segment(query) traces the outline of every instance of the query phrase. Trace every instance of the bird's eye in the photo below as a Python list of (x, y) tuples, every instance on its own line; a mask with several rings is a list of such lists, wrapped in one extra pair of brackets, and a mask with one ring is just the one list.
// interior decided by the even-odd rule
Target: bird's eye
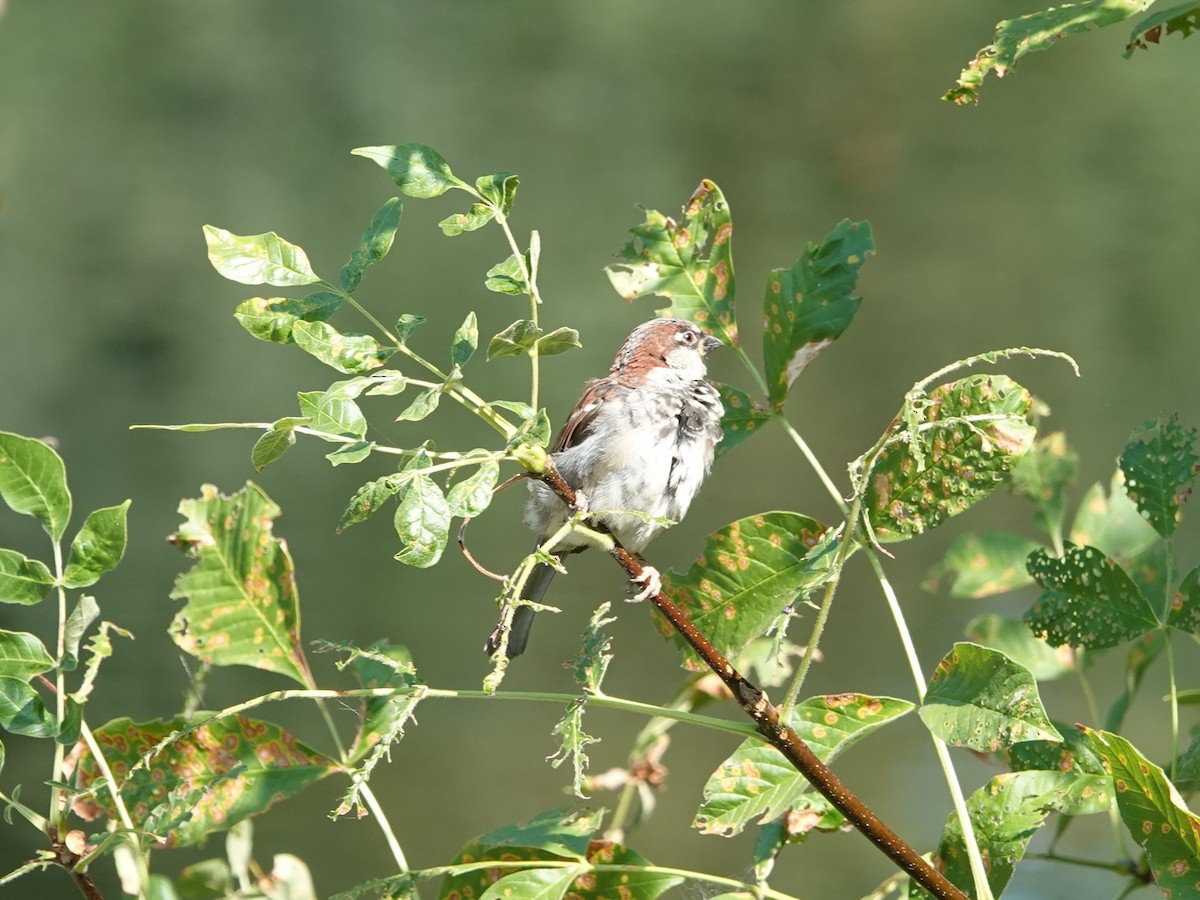
[(684, 331), (681, 338), (685, 343), (694, 344), (696, 340), (696, 333), (692, 331)]

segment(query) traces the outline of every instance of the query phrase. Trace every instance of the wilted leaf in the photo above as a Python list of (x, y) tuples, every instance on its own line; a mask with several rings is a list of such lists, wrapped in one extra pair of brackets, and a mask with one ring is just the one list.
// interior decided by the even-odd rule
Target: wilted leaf
[(355, 148), (351, 153), (370, 159), (386, 170), (403, 193), (416, 198), (429, 198), (441, 195), (451, 188), (461, 186), (462, 182), (454, 176), (444, 158), (430, 147), (417, 143), (410, 144)]
[(16, 551), (0, 548), (0, 602), (27, 605), (38, 603), (48, 594), (55, 582), (54, 576), (42, 562), (27, 557)]
[(347, 293), (352, 293), (360, 283), (363, 273), (367, 268), (383, 259), (392, 247), (403, 209), (402, 200), (394, 197), (386, 201), (374, 215), (358, 246), (352, 253), (349, 260), (341, 269), (340, 276), (342, 287)]
[(0, 432), (0, 497), (15, 512), (37, 518), (54, 541), (61, 540), (71, 513), (71, 497), (67, 488), (64, 464), (58, 454), (43, 442), (7, 432)]
[(516, 356), (526, 354), (531, 350), (543, 333), (542, 329), (530, 320), (521, 319), (512, 323), (502, 331), (491, 338), (488, 349), (488, 359), (509, 356)]
[(351, 374), (364, 372), (380, 367), (395, 353), (395, 349), (382, 346), (370, 335), (355, 333), (343, 333), (324, 322), (297, 321), (292, 327), (292, 336), (298, 346), (324, 363), (341, 372)]
[(79, 588), (92, 585), (105, 573), (114, 568), (120, 561), (125, 551), (127, 536), (126, 517), (131, 501), (127, 500), (122, 504), (93, 511), (86, 519), (78, 534), (73, 539), (63, 580), (64, 585), (69, 588)]
[(1181, 506), (1191, 492), (1193, 483), (1200, 468), (1200, 459), (1194, 451), (1197, 429), (1183, 427), (1176, 416), (1167, 420), (1147, 424), (1124, 448), (1119, 461), (1125, 480), (1125, 491), (1136, 504), (1140, 513), (1163, 538), (1170, 538), (1181, 517)]
[(979, 598), (1015, 590), (1033, 583), (1032, 577), (1027, 573), (1025, 563), (1030, 553), (1042, 546), (1036, 542), (1007, 532), (984, 532), (960, 534), (951, 545), (942, 561), (931, 569), (922, 587), (931, 591), (940, 589), (944, 580), (949, 581), (949, 593), (955, 597)]
[(485, 286), (488, 290), (509, 295), (528, 294), (530, 289), (525, 273), (529, 268), (529, 260), (527, 254), (524, 260), (524, 268), (521, 260), (514, 254), (502, 262), (491, 267), (486, 274)]
[(301, 286), (319, 281), (303, 249), (281, 238), (274, 232), (252, 235), (237, 235), (224, 229), (206, 225), (203, 230), (208, 248), (208, 257), (215, 269), (225, 278), (244, 284), (269, 284), (277, 286)]
[(445, 236), (455, 236), (481, 228), (493, 219), (494, 211), (484, 203), (478, 202), (471, 205), (467, 213), (456, 213), (444, 219), (438, 223)]
[(723, 437), (716, 447), (716, 459), (720, 457), (731, 450), (760, 429), (762, 425), (771, 420), (773, 413), (756, 405), (747, 393), (731, 386), (722, 384), (718, 388), (724, 410), (721, 422)]

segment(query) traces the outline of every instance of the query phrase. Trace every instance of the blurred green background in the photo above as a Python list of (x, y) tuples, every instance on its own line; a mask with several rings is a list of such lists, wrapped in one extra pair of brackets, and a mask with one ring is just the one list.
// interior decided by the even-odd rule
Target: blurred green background
[[(237, 302), (260, 291), (223, 281), (206, 262), (201, 226), (209, 222), (243, 234), (274, 230), (307, 249), (317, 269), (331, 278), (392, 186), (378, 167), (348, 154), (354, 146), (419, 141), (438, 148), (461, 178), (504, 169), (522, 176), (513, 224), (542, 233), (543, 324), (579, 327), (585, 349), (546, 361), (544, 399), (556, 423), (654, 303), (619, 301), (602, 272), (645, 205), (675, 213), (702, 177), (719, 182), (733, 208), (743, 336), (756, 358), (764, 278), (847, 216), (872, 222), (879, 252), (862, 270), (859, 320), (796, 384), (788, 412), (835, 477), (877, 437), (912, 382), (949, 361), (990, 348), (1026, 345), (1066, 350), (1082, 364), (1081, 380), (1059, 362), (1015, 362), (1001, 367), (1041, 396), (1083, 456), (1079, 489), (1108, 476), (1131, 429), (1161, 412), (1198, 422), (1200, 135), (1195, 47), (1176, 40), (1124, 62), (1125, 27), (1069, 39), (984, 88), (982, 106), (962, 110), (937, 100), (1002, 19), (1026, 11), (1007, 3), (585, 3), (410, 2), (10, 0), (0, 22), (0, 257), (4, 302), (0, 363), (0, 429), (58, 439), (79, 512), (133, 498), (127, 559), (96, 587), (104, 615), (136, 633), (105, 665), (88, 719), (161, 717), (178, 710), (188, 675), (165, 630), (178, 605), (166, 596), (184, 560), (163, 539), (177, 527), (176, 503), (209, 481), (229, 492), (254, 477), (285, 510), (277, 525), (297, 560), (306, 639), (405, 642), (430, 685), (475, 689), (487, 669), (479, 646), (494, 622), (493, 588), (452, 551), (434, 571), (412, 571), (392, 561), (396, 541), (386, 516), (338, 536), (333, 527), (357, 484), (386, 472), (384, 459), (331, 470), (311, 440), (257, 476), (248, 462), (253, 432), (189, 435), (127, 430), (131, 423), (269, 420), (295, 412), (294, 391), (324, 389), (337, 375), (296, 349), (255, 343), (230, 315)], [(567, 773), (549, 769), (555, 705), (431, 701), (374, 782), (414, 866), (445, 863), (468, 837), (564, 803)], [(484, 339), (523, 313), (522, 303), (483, 290), (483, 271), (509, 254), (496, 230), (446, 240), (434, 223), (465, 205), (456, 197), (407, 202), (393, 255), (367, 275), (359, 296), (387, 322), (408, 311), (430, 317), (414, 344), (440, 360), (467, 309), (478, 310)], [(650, 549), (659, 567), (687, 567), (707, 532), (748, 513), (783, 507), (832, 521), (835, 507), (781, 434), (771, 431), (721, 460), (692, 515)], [(842, 758), (837, 769), (883, 817), (920, 850), (934, 847), (950, 804), (919, 721), (913, 715)], [(257, 855), (294, 851), (311, 863), (322, 896), (392, 870), (390, 855), (372, 822), (327, 821), (342, 785), (324, 782), (257, 823)], [(1033, 534), (1026, 506), (999, 496), (935, 533), (893, 548), (892, 574), (929, 671), (978, 612), (1022, 613), (1034, 595), (967, 604), (920, 590), (923, 575), (961, 531), (1002, 526)], [(687, 828), (706, 775), (734, 746), (728, 738), (680, 728), (657, 815), (630, 842), (654, 862), (747, 877), (751, 840), (701, 837)], [(839, 595), (810, 692), (914, 693), (878, 586), (854, 564)], [(552, 589), (565, 614), (540, 619), (529, 654), (511, 667), (507, 688), (572, 690), (561, 666), (595, 604), (622, 596), (619, 575), (596, 553)], [(772, 885), (807, 898), (857, 898), (890, 873), (889, 863), (854, 833), (819, 837), (785, 854)], [(659, 702), (673, 693), (680, 671), (641, 609), (620, 604), (609, 692)], [(489, 566), (508, 569), (527, 548), (515, 489), (471, 528), (473, 550)], [(1007, 897), (1059, 897), (1119, 889), (1111, 875), (1026, 862)], [(597, 710), (589, 715), (594, 770), (620, 764), (641, 720)], [(50, 772), (48, 745), (8, 736), (4, 790), (21, 781), (31, 801)], [(1168, 752), (1161, 666), (1129, 724), (1145, 753)], [(525, 372), (516, 361), (479, 358), (466, 376), (489, 396), (520, 396)], [(224, 669), (210, 679), (211, 708), (285, 685), (264, 673)], [(492, 436), (455, 409), (433, 421), (442, 447), (478, 445)], [(51, 605), (0, 608), (0, 626), (51, 635), (55, 612)], [(35, 522), (0, 513), (0, 545), (46, 556)], [(423, 426), (392, 424), (401, 399), (368, 406), (373, 424), (400, 446), (421, 440)], [(1104, 821), (1074, 826), (1063, 849), (1103, 857), (1113, 854)], [(76, 897), (65, 875), (48, 873), (0, 891), (14, 897)], [(323, 729), (307, 708), (280, 706), (263, 712), (324, 749)], [(34, 853), (30, 828), (0, 826), (0, 871)], [(1086, 717), (1075, 682), (1045, 689), (1055, 718)], [(222, 849), (215, 839), (205, 851), (159, 853), (154, 866), (165, 873)], [(995, 773), (990, 765), (959, 754), (968, 792)], [(751, 388), (731, 354), (714, 359), (713, 377)], [(1107, 694), (1120, 683), (1118, 650), (1097, 686)], [(1186, 561), (1197, 557), (1196, 522), (1176, 542)], [(316, 658), (319, 681), (345, 685), (327, 657)], [(110, 896), (118, 893), (106, 864), (97, 875)]]

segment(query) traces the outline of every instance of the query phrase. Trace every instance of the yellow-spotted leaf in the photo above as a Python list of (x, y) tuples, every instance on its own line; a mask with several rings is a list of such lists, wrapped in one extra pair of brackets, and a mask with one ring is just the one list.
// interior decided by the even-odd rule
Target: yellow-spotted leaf
[(253, 235), (239, 235), (207, 224), (203, 229), (208, 249), (209, 260), (216, 270), (227, 279), (244, 284), (270, 284), (276, 286), (297, 286), (315, 283), (320, 280), (313, 270), (306, 253), (302, 248), (283, 239), (273, 232)]
[(718, 389), (724, 410), (721, 422), (723, 437), (716, 447), (716, 457), (719, 458), (758, 431), (774, 417), (772, 412), (755, 404), (747, 393), (728, 385), (720, 385)]

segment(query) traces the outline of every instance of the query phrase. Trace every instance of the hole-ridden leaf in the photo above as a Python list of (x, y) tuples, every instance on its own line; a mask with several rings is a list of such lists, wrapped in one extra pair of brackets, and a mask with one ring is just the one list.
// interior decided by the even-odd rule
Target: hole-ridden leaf
[(320, 280), (313, 270), (304, 250), (271, 232), (253, 235), (238, 235), (224, 229), (206, 224), (203, 229), (208, 249), (208, 258), (215, 269), (227, 279), (244, 284), (270, 284), (276, 286), (299, 286), (314, 283)]
[(1054, 648), (1035, 635), (1024, 621), (1009, 619), (993, 614), (986, 614), (973, 619), (964, 630), (967, 637), (977, 643), (1001, 652), (1020, 665), (1026, 668), (1038, 682), (1055, 679), (1076, 669), (1075, 651), (1068, 647)]
[(461, 187), (464, 183), (454, 176), (444, 158), (433, 148), (417, 143), (410, 144), (355, 148), (351, 153), (369, 159), (386, 170), (396, 184), (405, 195), (421, 199), (436, 197), (455, 187)]
[(773, 269), (768, 277), (764, 306), (763, 356), (771, 402), (777, 409), (783, 405), (791, 385), (812, 360), (847, 329), (862, 300), (854, 292), (859, 269), (875, 248), (869, 223), (843, 220), (818, 244), (809, 243), (800, 259), (790, 269)]
[(396, 352), (394, 348), (384, 347), (369, 335), (357, 333), (343, 333), (324, 322), (297, 321), (293, 326), (292, 336), (298, 346), (327, 365), (344, 373), (353, 374), (367, 371), (380, 367)]
[(1188, 2), (1161, 10), (1147, 17), (1136, 24), (1125, 49), (1125, 59), (1130, 58), (1136, 49), (1149, 49), (1150, 44), (1158, 44), (1164, 35), (1181, 34), (1184, 39), (1200, 29), (1200, 3)]
[(297, 321), (324, 321), (330, 318), (342, 304), (342, 297), (330, 291), (318, 291), (299, 299), (254, 297), (242, 302), (236, 307), (234, 316), (246, 331), (259, 340), (282, 344), (293, 343), (292, 329)]
[(1093, 484), (1085, 494), (1076, 513), (1069, 536), (1071, 542), (1078, 545), (1088, 545), (1096, 547), (1112, 558), (1119, 560), (1130, 560), (1158, 540), (1157, 534), (1147, 521), (1141, 517), (1133, 501), (1129, 499), (1124, 489), (1124, 476), (1118, 467), (1111, 479), (1108, 492), (1101, 483)]
[(249, 482), (242, 490), (227, 498), (210, 485), (203, 485), (201, 497), (182, 501), (178, 510), (186, 519), (170, 542), (196, 560), (192, 567), (177, 578), (170, 597), (187, 601), (170, 625), (171, 636), (183, 650), (212, 665), (248, 665), (283, 674), (309, 687), (311, 679), (300, 641), (300, 615), (294, 567), (285, 542), (272, 535), (274, 520), (281, 511), (259, 486)]
[(1191, 492), (1193, 483), (1200, 468), (1200, 459), (1194, 451), (1197, 433), (1196, 428), (1185, 428), (1176, 417), (1166, 420), (1147, 424), (1131, 439), (1122, 452), (1119, 463), (1125, 478), (1125, 490), (1142, 515), (1163, 538), (1171, 537), (1180, 519), (1182, 505)]
[(773, 419), (773, 413), (756, 405), (747, 393), (729, 385), (721, 384), (718, 388), (724, 410), (721, 422), (723, 437), (716, 447), (716, 459), (720, 457), (731, 450), (760, 429), (762, 425)]
[(1010, 486), (1013, 493), (1026, 498), (1037, 506), (1035, 521), (1049, 534), (1061, 534), (1065, 488), (1075, 480), (1078, 464), (1078, 455), (1067, 443), (1062, 432), (1054, 432), (1036, 441), (1028, 453), (1019, 460), (1012, 470)]
[(486, 274), (485, 287), (494, 292), (512, 295), (529, 294), (530, 288), (525, 273), (531, 269), (528, 253), (524, 255), (524, 263), (514, 254), (489, 269)]
[(587, 733), (582, 726), (583, 717), (586, 707), (586, 697), (580, 697), (568, 705), (565, 715), (558, 721), (552, 730), (552, 735), (559, 739), (559, 748), (546, 759), (556, 769), (569, 759), (572, 764), (572, 790), (577, 797), (586, 798), (583, 787), (590, 760), (585, 750), (588, 745), (598, 743), (599, 739)]
[[(148, 833), (162, 835), (165, 847), (194, 846), (210, 834), (226, 830), (338, 770), (335, 762), (301, 743), (279, 726), (239, 715), (217, 719), (201, 717), (189, 721), (183, 718), (136, 723), (128, 718), (115, 719), (95, 729), (95, 739), (110, 766), (122, 775), (122, 796), (128, 807), (146, 810), (138, 825)], [(74, 812), (91, 821), (101, 814), (118, 820), (106, 787), (75, 803)], [(91, 787), (101, 776), (93, 756), (85, 750), (78, 764), (80, 789)], [(149, 752), (169, 736), (182, 732), (156, 753)]]
[(400, 473), (404, 477), (396, 492), (398, 505), (394, 517), (394, 526), (403, 544), (402, 549), (394, 556), (399, 562), (418, 568), (427, 568), (437, 563), (448, 541), (450, 510), (442, 490), (431, 476), (421, 471), (432, 464), (425, 450), (420, 450)]
[(998, 23), (993, 43), (982, 48), (959, 76), (956, 87), (947, 92), (942, 99), (961, 105), (978, 102), (978, 92), (986, 75), (993, 70), (999, 78), (1008, 73), (1026, 53), (1048, 49), (1062, 37), (1119, 23), (1143, 11), (1147, 5), (1145, 0), (1081, 0), (1076, 3), (1066, 4)]
[(651, 293), (671, 300), (669, 306), (658, 310), (660, 314), (690, 320), (732, 346), (739, 343), (734, 309), (735, 281), (731, 252), (732, 223), (729, 206), (718, 186), (710, 180), (703, 180), (686, 205), (680, 223), (654, 210), (647, 210), (644, 223), (629, 229), (635, 237), (619, 251), (620, 261), (607, 266), (605, 270), (614, 288), (626, 301)]
[[(494, 459), (484, 459), (468, 477), (452, 485), (447, 494), (447, 503), (451, 515), (460, 518), (469, 518), (477, 516), (489, 506), (492, 500), (494, 488), (499, 476), (499, 463)], [(472, 451), (473, 456), (476, 452), (481, 454), (487, 451)]]
[(35, 676), (54, 667), (54, 662), (40, 640), (34, 635), (24, 632), (14, 632), (0, 629), (0, 676), (12, 678), (27, 682)]
[(1002, 375), (974, 375), (935, 388), (926, 396), (909, 399), (888, 430), (894, 438), (882, 451), (867, 474), (865, 508), (876, 538), (884, 542), (903, 540), (922, 533), (969, 508), (994, 490), (1033, 443), (1035, 429), (1025, 420), (1033, 399), (1023, 387)]
[(922, 587), (930, 591), (937, 591), (948, 580), (950, 595), (956, 597), (979, 598), (1015, 590), (1033, 583), (1033, 579), (1026, 570), (1025, 563), (1029, 554), (1041, 546), (1038, 542), (1007, 532), (985, 532), (960, 534), (953, 542), (940, 563), (931, 568)]
[(15, 512), (37, 518), (54, 541), (61, 540), (71, 513), (71, 497), (66, 484), (65, 466), (57, 453), (41, 441), (6, 432), (0, 432), (0, 497)]
[(478, 333), (477, 318), (475, 312), (471, 311), (467, 315), (463, 323), (456, 331), (452, 339), (451, 352), (452, 364), (460, 367), (466, 364), (474, 353), (478, 343)]
[(105, 573), (114, 568), (120, 561), (125, 551), (127, 535), (127, 512), (131, 502), (127, 500), (122, 504), (95, 510), (88, 516), (72, 543), (63, 581), (67, 588), (79, 588), (92, 585)]
[[(684, 608), (692, 622), (726, 658), (737, 654), (753, 640), (766, 632), (773, 621), (802, 593), (813, 588), (827, 576), (828, 557), (810, 558), (810, 552), (827, 529), (813, 519), (795, 513), (775, 511), (742, 518), (709, 535), (703, 551), (686, 573), (669, 572), (664, 579), (664, 591), (671, 600)], [(685, 654), (684, 666), (697, 671), (704, 667), (681, 639), (676, 640)], [(674, 629), (660, 619), (663, 635), (675, 635)]]
[(1029, 572), (1045, 592), (1023, 617), (1029, 626), (1054, 646), (1067, 645), (1092, 649), (1112, 647), (1157, 628), (1158, 622), (1153, 609), (1129, 576), (1119, 565), (1096, 548), (1068, 545), (1063, 557), (1057, 558), (1042, 548), (1031, 554), (1027, 562)]
[(939, 663), (930, 681), (929, 689), (918, 713), (930, 731), (947, 743), (984, 752), (992, 752), (1022, 741), (1035, 740), (1061, 741), (1062, 737), (1050, 722), (1039, 697), (1036, 681), (1027, 669), (998, 650), (960, 641)]
[(1168, 896), (1194, 896), (1197, 861), (1200, 857), (1200, 818), (1192, 814), (1161, 768), (1149, 760), (1128, 741), (1116, 734), (1082, 727), (1113, 778), (1118, 809), (1133, 840), (1146, 850), (1156, 886)]
[[(740, 833), (751, 822), (776, 818), (794, 806), (802, 794), (812, 790), (808, 781), (774, 747), (754, 738), (745, 740), (710, 776), (704, 788), (704, 799), (692, 824), (701, 832), (728, 836)], [(809, 698), (797, 705), (787, 722), (823, 762), (829, 763), (841, 752), (878, 728), (909, 712), (914, 706), (906, 700), (852, 693)]]
[(38, 560), (31, 559), (16, 551), (0, 548), (0, 603), (11, 603), (30, 605), (40, 602), (49, 592), (55, 582), (54, 577), (46, 565)]
[(527, 354), (534, 346), (544, 332), (531, 320), (519, 319), (508, 326), (502, 331), (492, 337), (489, 343), (487, 354), (489, 360), (496, 358), (508, 356), (517, 356)]
[(44, 738), (54, 737), (58, 732), (58, 726), (54, 714), (47, 710), (40, 696), (22, 677), (0, 676), (0, 727), (12, 733), (29, 737)]
[[(1029, 841), (1051, 811), (1073, 816), (1104, 812), (1111, 806), (1113, 795), (1112, 779), (1105, 775), (1068, 773), (1056, 771), (1023, 771), (997, 775), (968, 798), (967, 807), (976, 840), (987, 864), (988, 881), (994, 895), (999, 897), (1012, 877), (1014, 869), (1023, 857)], [(934, 861), (951, 882), (965, 891), (972, 891), (974, 882), (958, 816), (952, 814), (948, 819)]]
[(386, 201), (377, 211), (363, 234), (359, 246), (352, 252), (348, 262), (341, 268), (340, 277), (343, 290), (351, 294), (360, 283), (363, 273), (367, 268), (383, 259), (391, 249), (403, 210), (403, 205), (400, 198), (393, 197)]
[[(309, 424), (307, 417), (284, 417), (273, 423), (272, 427), (259, 437), (252, 449), (251, 461), (257, 471), (262, 471), (265, 467), (278, 459), (296, 443), (294, 430), (296, 426)], [(317, 405), (314, 399), (313, 406)]]
[(1183, 578), (1173, 598), (1167, 621), (1169, 627), (1183, 630), (1193, 634), (1200, 634), (1200, 565), (1197, 565)]

